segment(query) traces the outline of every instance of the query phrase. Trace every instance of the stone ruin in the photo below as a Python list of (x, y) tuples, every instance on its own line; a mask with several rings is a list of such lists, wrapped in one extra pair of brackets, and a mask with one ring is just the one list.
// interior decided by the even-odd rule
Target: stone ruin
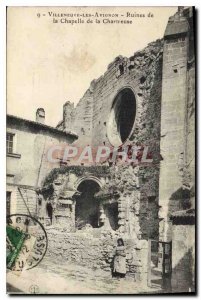
[[(178, 93), (169, 87), (175, 84), (175, 90), (182, 81), (183, 69), (178, 73), (172, 65), (175, 60), (188, 59), (182, 51), (186, 51), (187, 44), (192, 42), (192, 27), (186, 27), (186, 17), (181, 17), (179, 12), (170, 18), (164, 38), (151, 43), (141, 51), (136, 52), (129, 58), (119, 56), (110, 64), (103, 76), (91, 82), (90, 86), (76, 107), (68, 100), (63, 106), (63, 118), (56, 127), (62, 130), (73, 130), (79, 135), (75, 145), (90, 145), (94, 147), (101, 145), (112, 147), (139, 145), (143, 148), (147, 145), (153, 162), (149, 165), (139, 163), (135, 165), (122, 164), (121, 161), (112, 165), (108, 159), (103, 164), (91, 165), (65, 161), (61, 162), (61, 168), (53, 170), (45, 180), (39, 196), (38, 215), (41, 222), (45, 224), (48, 233), (49, 245), (48, 255), (53, 258), (73, 262), (94, 269), (101, 269), (111, 273), (112, 261), (117, 238), (122, 237), (125, 242), (127, 254), (127, 274), (137, 280), (147, 281), (148, 249), (148, 239), (166, 239), (168, 233), (164, 231), (163, 221), (168, 219), (168, 215), (164, 216), (159, 212), (164, 204), (170, 206), (171, 197), (164, 194), (168, 182), (165, 173), (161, 173), (161, 165), (172, 174), (172, 165), (168, 161), (169, 157), (167, 152), (160, 151), (161, 138), (164, 145), (172, 143), (180, 145), (179, 135), (177, 139), (168, 137), (169, 119), (175, 110), (167, 116), (165, 114), (175, 93), (178, 105), (184, 105), (181, 87)], [(188, 63), (189, 80), (182, 88), (186, 94), (187, 87), (192, 101), (194, 76), (193, 71), (195, 67), (191, 59)], [(177, 161), (181, 155), (181, 149), (175, 148), (174, 156)], [(178, 27), (173, 26), (175, 22), (180, 22), (183, 32), (176, 32)], [(174, 181), (181, 180), (181, 173), (178, 177), (174, 172)], [(175, 46), (179, 52), (174, 55), (173, 50)], [(191, 127), (192, 119), (188, 119)], [(163, 100), (165, 108), (161, 106)]]

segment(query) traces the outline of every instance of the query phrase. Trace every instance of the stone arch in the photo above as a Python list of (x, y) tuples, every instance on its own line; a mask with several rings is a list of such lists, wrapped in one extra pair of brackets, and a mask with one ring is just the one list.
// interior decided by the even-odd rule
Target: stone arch
[(99, 200), (95, 197), (95, 194), (101, 189), (102, 185), (101, 180), (96, 177), (92, 175), (87, 175), (89, 176), (84, 176), (78, 179), (76, 183), (76, 188), (80, 193), (80, 195), (76, 197), (75, 214), (75, 225), (77, 229), (81, 229), (84, 227), (89, 226), (95, 228), (99, 227), (100, 226), (99, 222), (100, 212), (100, 204)]
[(83, 181), (90, 180), (96, 182), (99, 186), (101, 190), (103, 186), (103, 184), (100, 179), (95, 176), (91, 175), (90, 175), (85, 176), (87, 175), (83, 176), (80, 178), (79, 177), (75, 183), (76, 190), (78, 187)]

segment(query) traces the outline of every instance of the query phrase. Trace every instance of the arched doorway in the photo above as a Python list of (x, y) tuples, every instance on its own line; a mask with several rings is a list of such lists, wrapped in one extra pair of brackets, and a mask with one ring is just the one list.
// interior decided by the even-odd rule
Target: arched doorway
[(93, 196), (100, 190), (100, 188), (99, 184), (95, 181), (90, 179), (86, 179), (86, 180), (81, 181), (78, 186), (77, 189), (81, 194), (77, 197), (76, 201), (75, 212), (75, 219), (76, 229), (80, 229), (86, 226), (86, 225), (90, 225), (91, 227), (95, 228), (99, 227), (99, 203), (97, 199)]
[(113, 146), (117, 147), (123, 144), (129, 137), (132, 132), (133, 127), (134, 125), (136, 114), (136, 101), (135, 96), (133, 92), (130, 88), (124, 88), (118, 93), (113, 102), (111, 110), (107, 128), (107, 134), (110, 142)]

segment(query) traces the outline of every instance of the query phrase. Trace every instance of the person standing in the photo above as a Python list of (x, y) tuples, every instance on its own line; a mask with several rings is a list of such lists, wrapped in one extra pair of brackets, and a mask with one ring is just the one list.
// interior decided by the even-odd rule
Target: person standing
[(114, 258), (113, 273), (113, 277), (124, 278), (126, 274), (126, 255), (124, 243), (122, 238), (119, 238), (117, 241), (116, 253), (115, 254)]

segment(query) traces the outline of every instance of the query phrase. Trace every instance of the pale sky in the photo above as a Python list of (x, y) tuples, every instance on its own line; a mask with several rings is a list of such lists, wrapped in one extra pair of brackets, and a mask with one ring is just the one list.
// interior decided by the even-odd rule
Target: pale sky
[[(62, 119), (62, 108), (64, 103), (68, 100), (77, 103), (89, 86), (92, 80), (99, 77), (106, 71), (108, 64), (112, 62), (117, 55), (130, 56), (135, 52), (143, 48), (150, 42), (163, 37), (168, 18), (176, 12), (177, 7), (104, 7), (100, 8), (84, 7), (10, 7), (8, 10), (7, 23), (7, 113), (31, 120), (35, 120), (35, 112), (38, 107), (44, 107), (46, 114), (46, 124), (54, 126)], [(127, 18), (127, 20), (132, 20), (134, 24), (69, 24), (53, 23), (52, 18), (48, 16), (48, 12), (61, 13), (116, 13), (126, 15), (127, 12), (132, 13), (148, 14), (150, 12), (154, 14), (154, 18)], [(36, 16), (39, 12), (41, 14), (40, 18)], [(111, 19), (126, 19), (123, 17)]]

